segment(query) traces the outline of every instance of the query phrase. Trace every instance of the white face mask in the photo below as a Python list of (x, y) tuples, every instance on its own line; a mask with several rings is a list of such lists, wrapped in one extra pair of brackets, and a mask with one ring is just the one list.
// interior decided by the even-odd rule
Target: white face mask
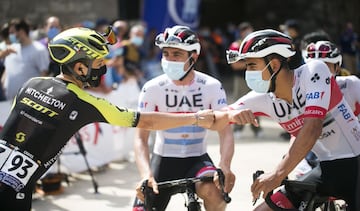
[(268, 66), (271, 62), (269, 62), (265, 67), (263, 70), (247, 71), (245, 73), (245, 78), (246, 82), (250, 89), (254, 90), (255, 92), (262, 93), (266, 93), (269, 89), (271, 79), (274, 74), (272, 75), (268, 81), (263, 80), (262, 77), (262, 73)]
[(184, 71), (184, 67), (186, 63), (191, 57), (190, 57), (184, 62), (178, 62), (165, 60), (164, 57), (161, 61), (161, 65), (163, 70), (168, 77), (173, 80), (179, 80), (190, 70)]
[(131, 42), (136, 46), (138, 46), (138, 47), (142, 45), (144, 40), (143, 38), (138, 36), (133, 36), (135, 37), (131, 38)]
[(18, 43), (19, 41), (15, 34), (14, 33), (10, 33), (12, 34), (9, 34), (9, 39), (11, 43)]

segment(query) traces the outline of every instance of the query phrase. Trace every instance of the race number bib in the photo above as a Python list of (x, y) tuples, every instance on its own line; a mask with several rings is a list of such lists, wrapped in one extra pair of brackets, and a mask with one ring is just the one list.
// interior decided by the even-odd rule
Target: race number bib
[(31, 177), (39, 166), (37, 163), (27, 156), (20, 151), (14, 150), (2, 143), (0, 143), (0, 181), (5, 184), (13, 188), (17, 191), (20, 191), (28, 182)]

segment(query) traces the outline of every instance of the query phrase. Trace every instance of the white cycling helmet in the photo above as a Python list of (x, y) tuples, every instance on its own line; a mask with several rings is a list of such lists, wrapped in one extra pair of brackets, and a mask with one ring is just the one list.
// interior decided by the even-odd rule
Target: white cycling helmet
[(328, 62), (334, 64), (339, 64), (340, 67), (342, 63), (342, 57), (340, 52), (336, 45), (328, 41), (318, 41), (315, 43), (310, 43), (306, 48), (306, 52), (305, 61), (307, 62), (311, 60), (312, 59), (323, 60), (321, 61)]
[(155, 45), (159, 47), (161, 49), (164, 47), (178, 48), (184, 50), (191, 52), (189, 51), (196, 51), (197, 54), (200, 54), (200, 49), (201, 49), (198, 37), (197, 36), (194, 31), (192, 31), (189, 27), (185, 26), (176, 25), (171, 28), (166, 28), (164, 32), (159, 34), (156, 38), (155, 41)]
[(233, 63), (242, 59), (249, 58), (262, 58), (267, 56), (271, 54), (277, 54), (285, 58), (291, 57), (295, 54), (295, 50), (292, 41), (291, 37), (281, 32), (270, 29), (262, 30), (253, 32), (246, 36), (242, 42), (240, 48), (238, 52), (231, 50), (227, 50), (227, 55), (228, 63)]

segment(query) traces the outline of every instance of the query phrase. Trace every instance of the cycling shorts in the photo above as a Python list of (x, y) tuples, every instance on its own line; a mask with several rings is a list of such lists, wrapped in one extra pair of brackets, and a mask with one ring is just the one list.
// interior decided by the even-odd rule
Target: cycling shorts
[[(202, 176), (206, 174), (215, 172), (216, 168), (208, 154), (207, 153), (197, 157), (178, 158), (170, 157), (162, 157), (154, 153), (151, 160), (151, 167), (155, 179), (158, 182), (187, 178)], [(153, 202), (154, 207), (157, 211), (161, 211), (165, 210), (169, 202), (172, 195), (178, 193), (174, 190), (171, 189), (167, 190), (162, 190), (154, 197)], [(136, 199), (133, 207), (139, 206), (140, 201)]]
[[(303, 181), (308, 183), (312, 183), (316, 184), (316, 188), (317, 192), (320, 196), (329, 196), (345, 200), (348, 206), (349, 210), (357, 211), (360, 210), (360, 200), (358, 200), (360, 197), (360, 156), (356, 156), (358, 157), (340, 159), (329, 161), (324, 161), (320, 162), (320, 166), (317, 166), (309, 172), (298, 179), (299, 181)], [(281, 187), (283, 188), (279, 191), (284, 194), (288, 199), (295, 207), (299, 207), (302, 200), (303, 200), (304, 192), (301, 191), (297, 192), (291, 191), (285, 187)], [(276, 204), (281, 204), (281, 202), (273, 201)], [(271, 197), (274, 198), (282, 198), (280, 197)], [(281, 193), (275, 193), (276, 195)]]

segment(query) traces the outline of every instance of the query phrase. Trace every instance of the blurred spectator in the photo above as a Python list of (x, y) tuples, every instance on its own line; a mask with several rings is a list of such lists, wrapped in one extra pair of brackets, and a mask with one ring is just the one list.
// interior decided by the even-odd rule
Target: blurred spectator
[(352, 22), (347, 22), (344, 30), (340, 37), (340, 46), (343, 57), (343, 61), (345, 68), (346, 68), (354, 75), (360, 76), (360, 75), (357, 69), (357, 60), (356, 62), (357, 55), (357, 51), (359, 48), (359, 39), (358, 34), (354, 31)]
[(143, 72), (141, 69), (141, 62), (143, 58), (143, 56), (141, 52), (141, 46), (142, 46), (144, 42), (145, 30), (144, 26), (141, 24), (134, 24), (130, 29), (129, 35), (129, 39), (123, 40), (121, 44), (123, 50), (123, 54), (126, 61), (128, 61), (130, 65), (131, 64), (136, 68), (135, 72), (138, 80), (139, 86), (141, 87), (145, 81)]
[(96, 21), (94, 30), (100, 33), (104, 33), (109, 25), (110, 25), (110, 22), (105, 18), (98, 18)]
[(158, 31), (154, 28), (150, 30), (145, 38), (144, 45), (144, 52), (145, 56), (142, 63), (142, 69), (144, 72), (144, 77), (146, 81), (147, 81), (153, 78), (162, 74), (163, 74), (163, 72), (161, 66), (160, 58), (161, 56), (161, 52), (159, 48), (155, 46), (154, 41), (158, 33)]
[(15, 49), (16, 53), (12, 53), (5, 57), (5, 82), (4, 86), (7, 99), (12, 99), (16, 94), (20, 88), (28, 79), (32, 77), (43, 76), (47, 75), (49, 64), (49, 57), (48, 50), (39, 42), (31, 39), (29, 36), (30, 25), (23, 19), (14, 19), (10, 22), (9, 29), (9, 38), (12, 43), (11, 47)]
[[(114, 104), (121, 107), (125, 107), (133, 109), (137, 108), (138, 97), (140, 93), (140, 88), (139, 88), (135, 71), (137, 70), (130, 61), (130, 63), (126, 61), (123, 55), (114, 55), (114, 68), (122, 78), (121, 82), (116, 89), (114, 89), (108, 97), (108, 100)], [(130, 154), (133, 150), (133, 140), (135, 129), (133, 128), (128, 128), (117, 126), (113, 126), (114, 135), (113, 137), (115, 140), (115, 146), (119, 151), (118, 159), (121, 161), (131, 161), (131, 154)]]
[(243, 40), (246, 36), (254, 31), (253, 26), (252, 27), (251, 23), (247, 22), (243, 22), (241, 23), (240, 23), (238, 27), (239, 31), (239, 38), (237, 39)]
[[(60, 33), (62, 29), (59, 18), (55, 16), (50, 16), (46, 21), (45, 27), (44, 30), (46, 34), (46, 35), (44, 38), (40, 39), (40, 42), (47, 48), (49, 41), (55, 37), (56, 35)], [(60, 66), (56, 63), (50, 59), (50, 65), (49, 63), (48, 74), (50, 76), (55, 76), (59, 74), (60, 72)], [(50, 54), (49, 57), (50, 58)]]
[(11, 44), (9, 37), (9, 25), (10, 24), (6, 23), (2, 26), (1, 30), (1, 34), (0, 35), (2, 42), (0, 42), (0, 101), (2, 101), (6, 100), (3, 84), (3, 77), (5, 69), (4, 63), (4, 59), (7, 55), (11, 53), (15, 53), (15, 51), (10, 48), (10, 44)]
[(289, 65), (290, 69), (295, 69), (303, 64), (304, 64), (304, 62), (301, 50), (301, 38), (302, 38), (300, 25), (298, 21), (293, 19), (289, 19), (283, 24), (279, 26), (280, 30), (284, 33), (290, 36), (294, 45), (296, 52), (294, 56), (292, 56), (289, 62)]
[(199, 71), (203, 71), (207, 70), (207, 72), (206, 73), (214, 77), (218, 76), (218, 67), (217, 67), (220, 57), (220, 52), (225, 52), (225, 50), (221, 51), (218, 49), (216, 41), (214, 38), (220, 40), (220, 38), (216, 35), (214, 35), (210, 28), (211, 27), (204, 26), (206, 27), (202, 27), (199, 31), (199, 35), (200, 43), (202, 47), (199, 58), (197, 62), (196, 67)]
[(128, 24), (126, 21), (122, 20), (117, 20), (113, 23), (112, 28), (117, 38), (117, 42), (113, 45), (109, 46), (109, 54), (106, 58), (109, 60), (107, 62), (108, 70), (105, 76), (105, 82), (107, 86), (115, 88), (120, 83), (122, 79), (121, 75), (119, 75), (117, 70), (114, 67), (114, 63), (117, 56), (122, 55), (123, 55), (123, 50), (121, 42), (122, 42), (127, 35), (128, 33)]
[(125, 39), (126, 39), (128, 35), (129, 27), (127, 21), (123, 20), (116, 20), (113, 24), (113, 29), (117, 37), (117, 43), (115, 44), (114, 45), (115, 48), (121, 47), (121, 42)]
[[(245, 73), (246, 67), (244, 61), (240, 61), (235, 63), (230, 64), (231, 67), (233, 71), (234, 80), (233, 81), (233, 90), (232, 95), (233, 93), (233, 99), (238, 99), (245, 94), (250, 91), (250, 90), (246, 84), (245, 77)], [(250, 33), (253, 32), (253, 28), (251, 24), (248, 22), (241, 22), (238, 27), (239, 35), (238, 39), (231, 44), (229, 48), (229, 50), (233, 50), (238, 51), (241, 43), (244, 38)]]

